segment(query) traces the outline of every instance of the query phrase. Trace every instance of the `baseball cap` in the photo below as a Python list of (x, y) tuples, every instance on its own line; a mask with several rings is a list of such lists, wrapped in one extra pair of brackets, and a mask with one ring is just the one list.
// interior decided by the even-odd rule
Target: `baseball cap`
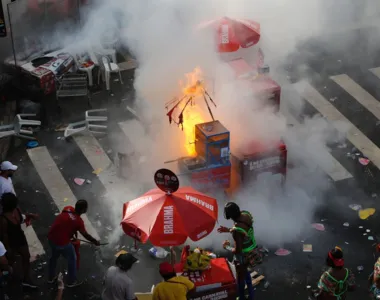
[(176, 272), (175, 271), (175, 270), (173, 266), (168, 262), (164, 262), (159, 265), (159, 273), (164, 276), (164, 275), (168, 275)]
[(15, 171), (19, 168), (15, 165), (14, 165), (9, 161), (3, 161), (0, 166), (0, 170), (2, 171), (13, 170), (11, 171)]

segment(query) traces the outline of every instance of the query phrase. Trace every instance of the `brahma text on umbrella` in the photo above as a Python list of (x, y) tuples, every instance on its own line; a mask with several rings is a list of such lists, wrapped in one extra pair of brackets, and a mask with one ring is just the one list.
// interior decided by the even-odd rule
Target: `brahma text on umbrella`
[(140, 199), (134, 203), (130, 203), (128, 206), (125, 214), (127, 214), (138, 209), (148, 203), (154, 200), (153, 199), (150, 195), (150, 197), (148, 197)]
[(204, 201), (192, 196), (186, 195), (185, 194), (186, 200), (187, 200), (198, 204), (212, 211), (214, 211), (214, 206)]
[(224, 44), (228, 44), (229, 42), (229, 26), (225, 24), (221, 26), (221, 43)]
[(172, 206), (166, 206), (163, 208), (164, 216), (164, 234), (173, 234), (174, 230), (174, 207)]

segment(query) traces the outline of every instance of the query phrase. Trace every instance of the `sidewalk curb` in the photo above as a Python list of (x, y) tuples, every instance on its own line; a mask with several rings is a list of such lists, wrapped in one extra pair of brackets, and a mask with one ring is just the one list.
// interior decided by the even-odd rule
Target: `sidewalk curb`
[[(0, 125), (3, 125), (10, 124), (16, 115), (17, 105), (16, 101), (9, 101), (4, 103), (0, 103)], [(11, 145), (12, 139), (12, 137), (8, 137), (4, 138), (0, 138), (0, 161), (4, 161), (6, 158)]]

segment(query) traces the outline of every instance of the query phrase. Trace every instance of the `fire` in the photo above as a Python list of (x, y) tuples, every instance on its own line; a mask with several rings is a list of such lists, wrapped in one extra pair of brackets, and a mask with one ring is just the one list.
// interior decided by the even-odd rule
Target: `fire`
[[(181, 89), (183, 94), (188, 96), (193, 97), (191, 103), (189, 103), (184, 112), (183, 119), (183, 130), (185, 137), (185, 147), (186, 151), (189, 156), (196, 156), (195, 145), (195, 125), (201, 123), (205, 123), (202, 110), (198, 103), (203, 100), (202, 97), (204, 88), (203, 83), (201, 80), (202, 74), (200, 68), (195, 68), (193, 72), (186, 74), (186, 83), (180, 82)], [(182, 110), (185, 104), (185, 102), (180, 109)]]

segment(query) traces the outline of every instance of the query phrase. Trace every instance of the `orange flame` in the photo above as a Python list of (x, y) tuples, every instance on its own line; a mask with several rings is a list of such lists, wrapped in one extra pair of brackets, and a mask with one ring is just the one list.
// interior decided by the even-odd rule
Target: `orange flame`
[[(189, 156), (196, 156), (195, 145), (195, 125), (205, 122), (203, 117), (203, 113), (201, 108), (198, 104), (202, 99), (204, 90), (204, 86), (202, 80), (201, 82), (202, 74), (200, 68), (195, 68), (193, 72), (186, 74), (186, 83), (180, 82), (180, 84), (183, 95), (187, 95), (189, 97), (193, 97), (191, 103), (189, 103), (184, 112), (183, 117), (183, 131), (185, 135), (185, 147), (186, 151)], [(180, 109), (181, 111), (186, 103), (185, 101)]]

